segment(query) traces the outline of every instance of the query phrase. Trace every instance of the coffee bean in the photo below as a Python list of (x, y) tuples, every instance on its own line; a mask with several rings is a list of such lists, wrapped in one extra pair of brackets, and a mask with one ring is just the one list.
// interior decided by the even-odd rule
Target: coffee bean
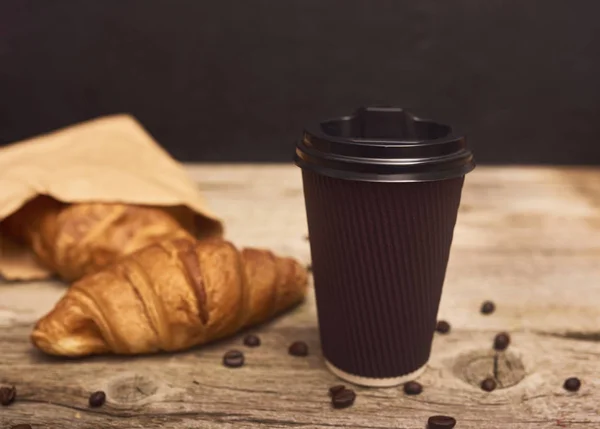
[(336, 394), (332, 396), (332, 403), (333, 407), (338, 409), (350, 407), (355, 402), (356, 396), (354, 391), (350, 389), (343, 389)]
[(308, 354), (308, 345), (304, 342), (302, 341), (298, 341), (291, 344), (288, 350), (289, 354), (295, 356), (307, 356)]
[(450, 332), (451, 327), (449, 323), (443, 320), (441, 320), (437, 322), (436, 329), (437, 332), (442, 334), (446, 334)]
[(487, 378), (481, 382), (481, 389), (487, 392), (490, 392), (496, 389), (497, 385), (495, 380), (492, 378)]
[(505, 333), (500, 333), (495, 336), (494, 341), (493, 348), (498, 351), (501, 351), (506, 350), (510, 343), (510, 338), (509, 334)]
[(429, 417), (428, 422), (428, 429), (451, 429), (455, 427), (457, 422), (453, 417), (441, 415), (437, 415)]
[(106, 400), (106, 396), (105, 392), (101, 391), (97, 391), (93, 393), (92, 393), (89, 398), (89, 406), (92, 407), (98, 407), (102, 406), (105, 402)]
[(223, 359), (223, 363), (226, 367), (235, 368), (243, 366), (244, 362), (244, 357), (243, 353), (237, 350), (230, 350), (224, 354)]
[(32, 426), (28, 424), (19, 424), (12, 426), (11, 429), (32, 429)]
[(340, 392), (346, 389), (345, 385), (336, 385), (329, 388), (329, 395), (333, 397), (334, 396)]
[(495, 304), (491, 301), (484, 301), (482, 305), (480, 310), (482, 314), (488, 315), (494, 312), (495, 310)]
[(404, 384), (404, 392), (408, 395), (417, 395), (421, 393), (423, 389), (422, 385), (419, 383), (415, 381), (410, 381)]
[(249, 347), (256, 347), (260, 346), (261, 342), (259, 337), (255, 335), (247, 335), (244, 339), (244, 345), (248, 346)]
[(310, 264), (307, 264), (306, 268), (307, 272), (311, 273), (312, 271), (312, 264), (308, 263)]
[(2, 406), (6, 406), (10, 405), (15, 401), (16, 395), (16, 389), (13, 385), (12, 387), (4, 387), (0, 388), (0, 403)]
[(564, 389), (571, 392), (576, 392), (580, 389), (581, 385), (581, 381), (578, 378), (574, 377), (573, 377), (566, 379), (563, 385)]

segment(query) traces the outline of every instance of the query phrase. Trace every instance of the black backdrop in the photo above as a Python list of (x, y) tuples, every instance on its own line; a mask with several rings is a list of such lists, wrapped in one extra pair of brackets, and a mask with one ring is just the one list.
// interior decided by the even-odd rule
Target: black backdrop
[(577, 163), (600, 164), (600, 6), (599, 0), (387, 0), (236, 0), (191, 1), (127, 0), (83, 1), (79, 0), (0, 0), (0, 145), (78, 121), (113, 112), (132, 112), (177, 159), (189, 161), (290, 161), (294, 142), (305, 122), (348, 112), (361, 104), (395, 104), (466, 129), (479, 163)]

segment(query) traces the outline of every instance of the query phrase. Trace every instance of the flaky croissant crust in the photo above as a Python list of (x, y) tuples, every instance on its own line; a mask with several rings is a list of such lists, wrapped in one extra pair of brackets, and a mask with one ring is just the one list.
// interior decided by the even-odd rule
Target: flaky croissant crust
[(40, 196), (26, 204), (18, 211), (4, 220), (0, 226), (2, 234), (7, 234), (29, 245), (42, 265), (68, 281), (74, 281), (87, 274), (93, 273), (135, 251), (158, 241), (177, 238), (190, 238), (202, 234), (218, 236), (222, 233), (220, 227), (217, 223), (206, 220), (205, 225), (197, 225), (197, 219), (192, 211), (184, 207), (167, 208), (113, 203), (88, 203), (66, 204), (46, 196)]
[(244, 327), (262, 322), (301, 301), (305, 296), (308, 280), (306, 269), (292, 258), (281, 258), (266, 250), (246, 249), (239, 251), (230, 243), (221, 239), (198, 240), (177, 238), (156, 243), (138, 251), (101, 271), (84, 278), (74, 284), (51, 312), (38, 322), (32, 334), (33, 344), (44, 352), (55, 355), (76, 356), (107, 353), (134, 354), (182, 350), (229, 335)]

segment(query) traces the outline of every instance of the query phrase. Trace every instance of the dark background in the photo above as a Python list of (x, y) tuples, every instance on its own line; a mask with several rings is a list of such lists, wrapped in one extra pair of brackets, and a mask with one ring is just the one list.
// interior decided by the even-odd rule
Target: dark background
[(49, 1), (1, 0), (0, 5), (0, 145), (107, 113), (132, 112), (177, 159), (188, 161), (288, 161), (304, 123), (348, 112), (363, 104), (395, 104), (466, 130), (479, 163), (535, 163), (600, 164), (600, 0), (420, 0), (416, 1), (266, 0), (161, 1), (157, 0)]

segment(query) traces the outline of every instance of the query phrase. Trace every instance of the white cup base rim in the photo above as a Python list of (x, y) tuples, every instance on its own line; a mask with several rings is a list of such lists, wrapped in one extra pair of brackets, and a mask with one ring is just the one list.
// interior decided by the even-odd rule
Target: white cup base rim
[(342, 379), (353, 384), (368, 387), (393, 387), (413, 380), (419, 377), (425, 370), (427, 363), (426, 363), (421, 367), (416, 370), (404, 375), (396, 377), (380, 378), (365, 377), (349, 373), (336, 367), (329, 361), (325, 359), (326, 366), (333, 374)]

